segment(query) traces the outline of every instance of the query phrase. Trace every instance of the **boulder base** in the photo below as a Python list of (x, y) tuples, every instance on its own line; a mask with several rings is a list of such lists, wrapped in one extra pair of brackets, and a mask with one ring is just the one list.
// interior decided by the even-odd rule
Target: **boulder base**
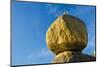
[(84, 54), (80, 53), (82, 52), (72, 51), (65, 51), (60, 53), (55, 57), (55, 58), (52, 63), (63, 63), (76, 62), (84, 62), (91, 61), (95, 61), (96, 58), (95, 57)]

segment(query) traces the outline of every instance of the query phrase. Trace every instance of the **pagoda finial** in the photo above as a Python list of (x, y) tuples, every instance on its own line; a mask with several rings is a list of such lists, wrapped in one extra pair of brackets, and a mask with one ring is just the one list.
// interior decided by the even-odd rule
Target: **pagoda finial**
[(67, 15), (70, 13), (68, 11), (64, 11), (64, 15), (68, 14)]

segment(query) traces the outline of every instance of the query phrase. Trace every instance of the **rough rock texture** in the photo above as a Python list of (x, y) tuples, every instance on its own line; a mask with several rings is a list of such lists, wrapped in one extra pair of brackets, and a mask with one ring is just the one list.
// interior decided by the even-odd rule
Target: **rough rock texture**
[(95, 57), (90, 56), (82, 53), (82, 50), (87, 46), (88, 36), (86, 27), (83, 21), (75, 17), (70, 15), (64, 14), (63, 16), (59, 16), (51, 25), (46, 33), (46, 40), (47, 46), (51, 51), (55, 53), (56, 56), (54, 60), (53, 59), (53, 63), (59, 63), (74, 62), (92, 61), (96, 60)]
[(67, 51), (74, 50), (72, 51), (77, 51), (81, 50), (86, 47), (87, 43), (87, 38), (88, 40), (87, 35), (87, 33), (85, 25), (81, 20), (73, 16), (72, 16), (65, 14), (65, 15), (58, 17), (49, 28), (46, 34), (46, 40), (48, 48), (52, 50), (50, 51), (52, 51), (56, 54), (57, 54), (66, 50)]
[(95, 61), (96, 58), (95, 57), (84, 54), (81, 53), (83, 52), (73, 51), (65, 51), (63, 52), (58, 54), (55, 58), (52, 63), (63, 63), (74, 62), (78, 62), (91, 61)]

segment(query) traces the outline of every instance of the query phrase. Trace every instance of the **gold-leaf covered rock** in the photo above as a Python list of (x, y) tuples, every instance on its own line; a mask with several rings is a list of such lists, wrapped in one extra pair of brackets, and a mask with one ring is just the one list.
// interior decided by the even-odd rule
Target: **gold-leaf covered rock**
[(66, 14), (62, 15), (64, 16), (59, 16), (51, 25), (46, 33), (46, 41), (48, 48), (56, 54), (57, 54), (64, 51), (79, 51), (83, 50), (86, 46), (87, 45), (87, 41), (88, 37), (86, 27), (83, 21), (73, 16)]

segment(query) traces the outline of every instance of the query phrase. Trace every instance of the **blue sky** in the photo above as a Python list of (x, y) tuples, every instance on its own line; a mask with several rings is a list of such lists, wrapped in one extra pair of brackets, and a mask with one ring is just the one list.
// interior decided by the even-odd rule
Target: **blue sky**
[(88, 43), (87, 47), (83, 50), (83, 53), (90, 54), (95, 50), (95, 7), (93, 6), (81, 6), (77, 5), (53, 4), (46, 3), (26, 2), (12, 2), (12, 64), (15, 65), (32, 64), (39, 64), (50, 63), (53, 59), (55, 55), (47, 48), (45, 39), (46, 37), (46, 32), (49, 27), (58, 16), (63, 14), (64, 11), (68, 12), (69, 14), (77, 17), (83, 20), (85, 23), (87, 27), (88, 33)]

